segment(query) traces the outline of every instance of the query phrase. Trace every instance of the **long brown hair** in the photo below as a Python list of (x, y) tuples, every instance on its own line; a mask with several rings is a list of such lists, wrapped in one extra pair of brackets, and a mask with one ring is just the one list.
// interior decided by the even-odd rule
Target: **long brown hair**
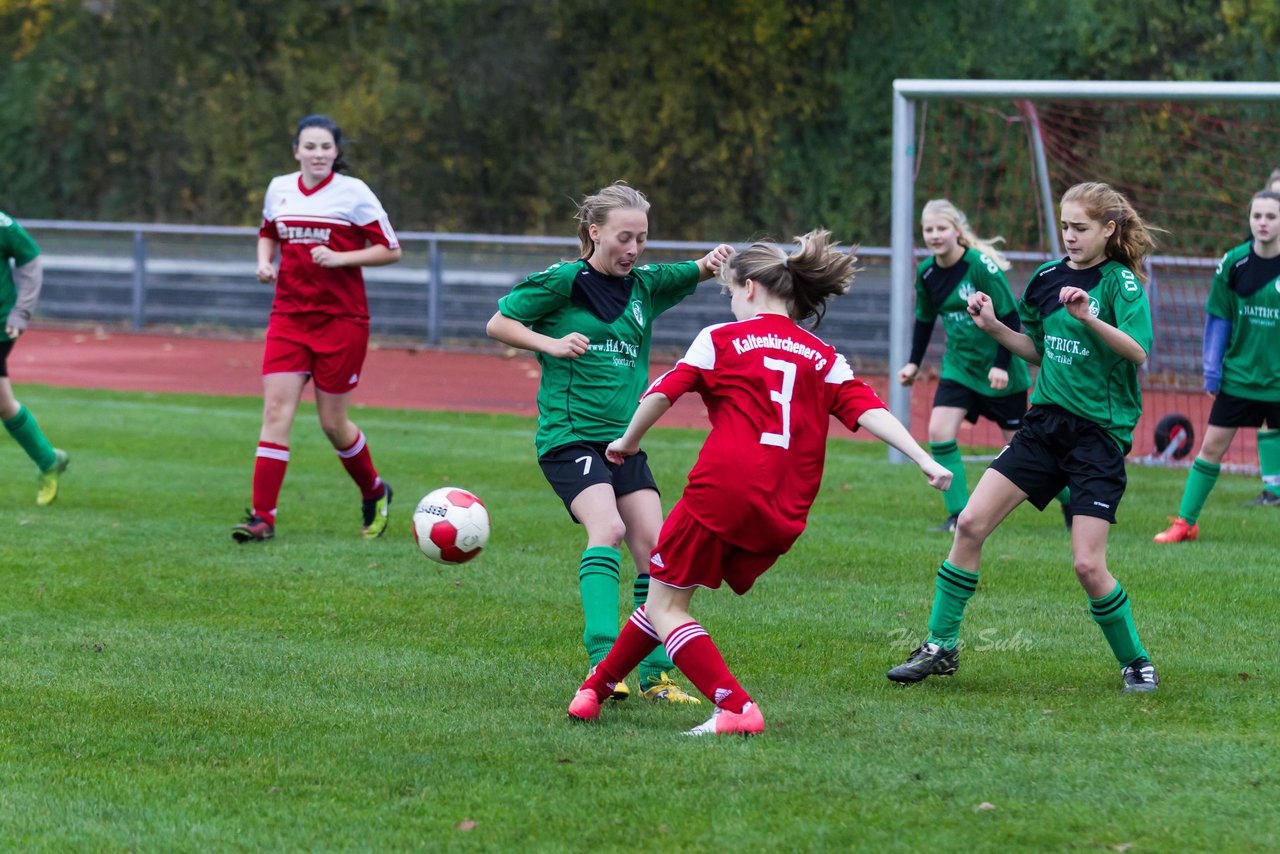
[(817, 229), (794, 239), (800, 246), (790, 254), (775, 243), (761, 241), (733, 254), (721, 270), (722, 281), (741, 283), (750, 278), (787, 303), (789, 316), (797, 323), (813, 318), (812, 328), (816, 328), (824, 317), (827, 299), (848, 292), (857, 271), (855, 249), (846, 253), (830, 240), (830, 231)]
[(1105, 247), (1105, 256), (1125, 265), (1145, 284), (1147, 280), (1143, 262), (1146, 257), (1152, 254), (1158, 245), (1152, 231), (1164, 231), (1145, 223), (1125, 196), (1107, 184), (1098, 182), (1076, 184), (1068, 189), (1061, 198), (1061, 204), (1072, 202), (1080, 204), (1090, 219), (1101, 223), (1114, 222), (1116, 226)]

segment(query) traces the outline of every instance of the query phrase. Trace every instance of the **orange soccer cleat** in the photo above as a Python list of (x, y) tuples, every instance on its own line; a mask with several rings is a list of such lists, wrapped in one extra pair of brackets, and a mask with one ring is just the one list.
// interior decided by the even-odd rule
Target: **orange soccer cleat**
[(1161, 543), (1169, 543), (1187, 541), (1195, 541), (1198, 537), (1198, 525), (1189, 523), (1180, 517), (1170, 519), (1173, 524), (1167, 529), (1154, 536), (1154, 542)]

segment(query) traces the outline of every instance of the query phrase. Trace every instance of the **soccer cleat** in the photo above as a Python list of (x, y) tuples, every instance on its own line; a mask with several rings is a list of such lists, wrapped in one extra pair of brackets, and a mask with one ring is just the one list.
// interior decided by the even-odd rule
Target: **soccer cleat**
[(748, 702), (739, 714), (717, 707), (713, 714), (706, 722), (687, 731), (683, 734), (691, 736), (716, 735), (737, 735), (750, 736), (762, 733), (764, 728), (763, 717), (756, 704)]
[(640, 695), (642, 699), (650, 701), (662, 701), (673, 704), (700, 704), (701, 700), (685, 691), (670, 678), (666, 672), (660, 672), (658, 677), (648, 682), (642, 682)]
[(958, 523), (958, 514), (953, 514), (948, 516), (946, 520), (938, 526), (928, 529), (932, 533), (939, 533), (954, 534)]
[(40, 473), (38, 490), (36, 500), (37, 506), (46, 506), (50, 504), (56, 499), (59, 489), (59, 478), (69, 465), (69, 455), (65, 450), (55, 449), (55, 461), (50, 468)]
[(1155, 543), (1170, 543), (1186, 541), (1195, 541), (1198, 537), (1198, 524), (1188, 524), (1184, 518), (1171, 518), (1172, 524), (1169, 528), (1153, 537)]
[(1153, 664), (1149, 659), (1139, 659), (1122, 669), (1123, 693), (1145, 693), (1157, 690), (1159, 679)]
[(601, 707), (601, 702), (594, 691), (586, 688), (577, 691), (568, 708), (567, 712), (568, 718), (572, 721), (592, 721), (599, 718)]
[(376, 498), (362, 500), (362, 511), (363, 517), (362, 538), (367, 539), (372, 539), (380, 537), (386, 532), (388, 526), (389, 510), (392, 501), (393, 491), (390, 485), (384, 481), (382, 495)]
[(246, 511), (246, 517), (244, 522), (232, 528), (231, 535), (236, 542), (243, 543), (268, 540), (274, 538), (274, 525), (264, 518), (254, 514), (250, 511)]
[(1280, 506), (1280, 494), (1264, 489), (1257, 497), (1245, 503), (1243, 506), (1249, 507), (1262, 506)]
[(959, 648), (945, 649), (936, 644), (926, 642), (915, 649), (904, 663), (888, 671), (886, 675), (892, 681), (903, 684), (916, 683), (931, 675), (950, 676), (958, 671)]
[[(607, 683), (611, 688), (611, 693), (609, 698), (617, 702), (623, 701), (629, 698), (630, 694), (629, 688), (623, 680), (615, 683)], [(592, 666), (589, 671), (589, 676), (593, 675), (596, 671), (596, 667)]]

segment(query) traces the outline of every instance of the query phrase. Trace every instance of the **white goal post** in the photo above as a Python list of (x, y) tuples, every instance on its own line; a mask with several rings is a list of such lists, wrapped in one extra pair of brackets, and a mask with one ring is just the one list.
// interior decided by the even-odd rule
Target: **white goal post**
[[(893, 126), (890, 293), (889, 320), (889, 406), (894, 415), (910, 427), (910, 389), (894, 382), (894, 371), (909, 358), (913, 312), (915, 259), (912, 248), (916, 214), (914, 179), (917, 154), (916, 123), (916, 102), (929, 98), (992, 101), (1034, 100), (1203, 102), (1208, 101), (1280, 101), (1280, 83), (1147, 82), (1137, 81), (1060, 81), (899, 79), (893, 82)], [(1058, 254), (1056, 231), (1056, 200), (1051, 197), (1043, 144), (1036, 127), (1030, 130), (1041, 216), (1045, 217), (1051, 249)], [(888, 459), (900, 463), (906, 458), (891, 448)]]

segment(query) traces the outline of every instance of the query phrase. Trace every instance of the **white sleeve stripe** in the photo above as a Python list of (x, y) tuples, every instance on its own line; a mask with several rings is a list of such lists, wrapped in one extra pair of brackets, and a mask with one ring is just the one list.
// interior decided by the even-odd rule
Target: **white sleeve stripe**
[(843, 355), (837, 354), (835, 361), (831, 368), (823, 380), (827, 383), (840, 384), (854, 379), (855, 377), (846, 359)]
[(384, 236), (387, 239), (389, 248), (394, 249), (399, 247), (398, 239), (387, 215), (384, 214), (377, 220)]

